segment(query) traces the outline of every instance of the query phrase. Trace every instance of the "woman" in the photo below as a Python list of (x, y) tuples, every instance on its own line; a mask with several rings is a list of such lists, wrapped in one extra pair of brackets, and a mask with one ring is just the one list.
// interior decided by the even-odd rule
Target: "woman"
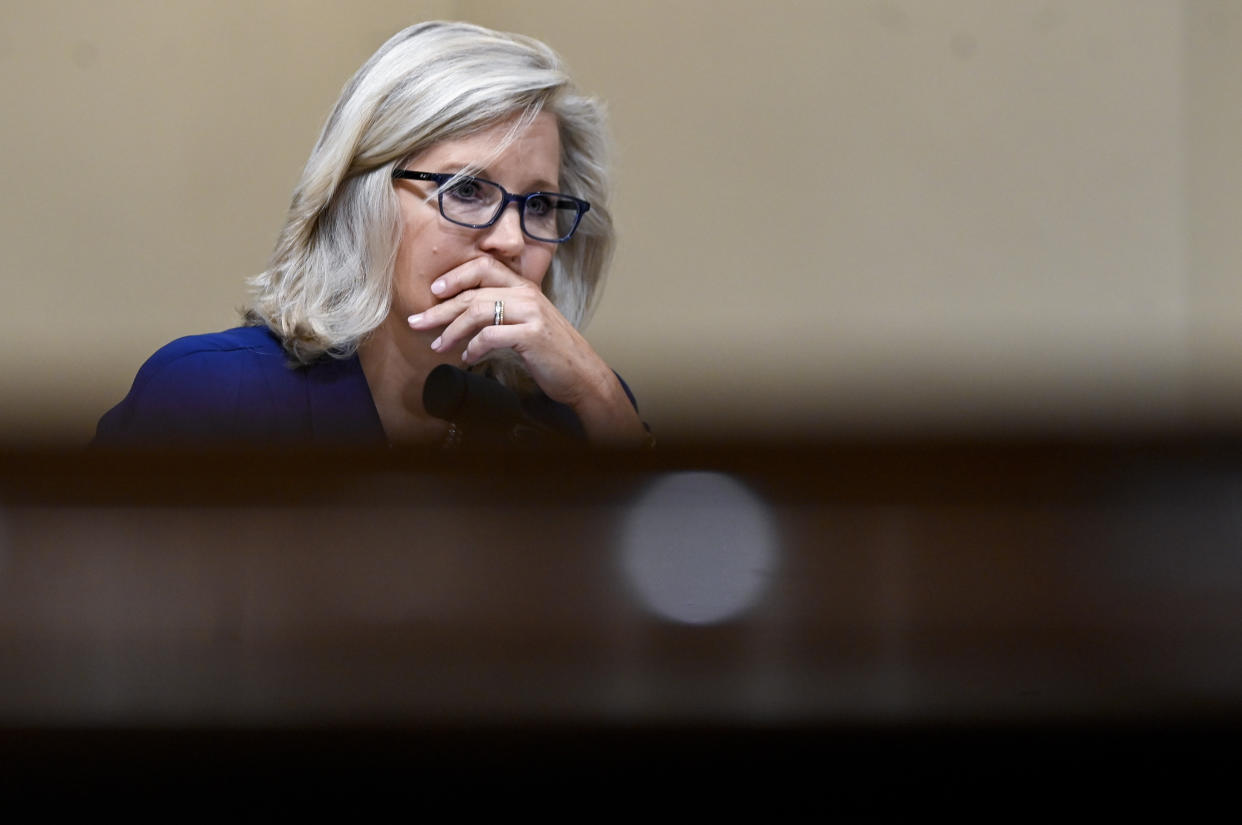
[(217, 334), (181, 338), (160, 350), (142, 367), (128, 396), (100, 420), (96, 443), (440, 444), (463, 437), (457, 426), (424, 410), (423, 387), (433, 369), (445, 363), (487, 374), (519, 394), (516, 416), (532, 430), (613, 446), (641, 445), (651, 440), (627, 389), (578, 331), (592, 309), (613, 247), (602, 113), (597, 103), (576, 93), (555, 53), (538, 41), (466, 24), (434, 22), (412, 26), (387, 41), (342, 91), (305, 168), (268, 270), (255, 278), (245, 326)]

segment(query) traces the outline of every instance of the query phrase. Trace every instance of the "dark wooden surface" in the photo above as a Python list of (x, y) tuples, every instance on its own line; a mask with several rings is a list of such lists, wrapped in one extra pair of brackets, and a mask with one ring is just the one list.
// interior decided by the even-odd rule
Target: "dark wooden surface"
[[(1075, 774), (1212, 777), (1219, 764), (1204, 754), (1237, 733), (1242, 712), (1242, 439), (1166, 437), (1099, 442), (1061, 440), (702, 445), (638, 455), (254, 454), (94, 454), (10, 450), (0, 458), (0, 745), (11, 791), (64, 773), (106, 780), (138, 769), (184, 783), (265, 766), (284, 782), (320, 772), (369, 780), (406, 765), (463, 777), (479, 769), (504, 774), (706, 764), (741, 779), (820, 763), (865, 789), (896, 766), (926, 791), (964, 791), (975, 774), (1003, 783), (1057, 765)], [(672, 473), (714, 473), (747, 491), (771, 525), (772, 548), (750, 608), (716, 623), (686, 623), (653, 610), (626, 577), (626, 527), (645, 491)], [(727, 518), (698, 501), (685, 518)]]

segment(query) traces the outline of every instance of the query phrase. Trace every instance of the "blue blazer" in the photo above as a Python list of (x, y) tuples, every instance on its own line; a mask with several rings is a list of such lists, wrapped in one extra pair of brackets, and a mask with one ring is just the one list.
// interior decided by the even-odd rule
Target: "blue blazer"
[[(357, 355), (344, 359), (326, 358), (307, 366), (291, 366), (279, 340), (264, 326), (247, 326), (216, 333), (183, 337), (161, 348), (142, 365), (126, 397), (100, 419), (93, 444), (114, 446), (240, 444), (287, 446), (384, 446), (387, 440)], [(522, 401), (527, 416), (572, 438), (586, 439), (582, 425), (571, 408), (538, 394)]]

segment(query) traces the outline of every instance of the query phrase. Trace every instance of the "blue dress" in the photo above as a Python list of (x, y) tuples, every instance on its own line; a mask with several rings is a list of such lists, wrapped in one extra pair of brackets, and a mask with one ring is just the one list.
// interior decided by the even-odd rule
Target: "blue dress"
[[(127, 396), (100, 419), (93, 444), (110, 446), (211, 445), (312, 446), (383, 446), (388, 443), (358, 356), (342, 359), (326, 358), (307, 366), (291, 366), (278, 338), (263, 326), (246, 326), (221, 332), (181, 338), (161, 348), (142, 365)], [(585, 440), (584, 428), (571, 408), (538, 394), (523, 399), (523, 411), (533, 420), (575, 440)]]

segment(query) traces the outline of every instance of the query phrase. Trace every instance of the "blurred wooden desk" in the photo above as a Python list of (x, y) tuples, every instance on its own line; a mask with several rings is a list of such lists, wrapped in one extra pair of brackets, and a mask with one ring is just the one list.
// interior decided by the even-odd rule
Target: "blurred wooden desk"
[[(1097, 444), (1060, 442), (729, 445), (628, 455), (254, 454), (120, 455), (9, 451), (0, 464), (0, 757), (29, 769), (103, 771), (137, 760), (150, 769), (178, 770), (162, 757), (191, 745), (210, 770), (310, 752), (335, 754), (345, 764), (489, 764), (485, 755), (539, 753), (573, 768), (609, 759), (732, 759), (747, 765), (757, 752), (833, 755), (862, 771), (866, 765), (976, 740), (1031, 758), (1072, 759), (1084, 741), (1126, 757), (1132, 742), (1162, 735), (1178, 748), (1239, 725), (1242, 701), (1242, 439), (1165, 439)], [(772, 547), (756, 577), (750, 606), (714, 623), (688, 623), (654, 610), (625, 570), (629, 526), (654, 482), (690, 472), (742, 488), (771, 528)], [(686, 537), (705, 532), (695, 519), (722, 517), (710, 498), (684, 508)]]

